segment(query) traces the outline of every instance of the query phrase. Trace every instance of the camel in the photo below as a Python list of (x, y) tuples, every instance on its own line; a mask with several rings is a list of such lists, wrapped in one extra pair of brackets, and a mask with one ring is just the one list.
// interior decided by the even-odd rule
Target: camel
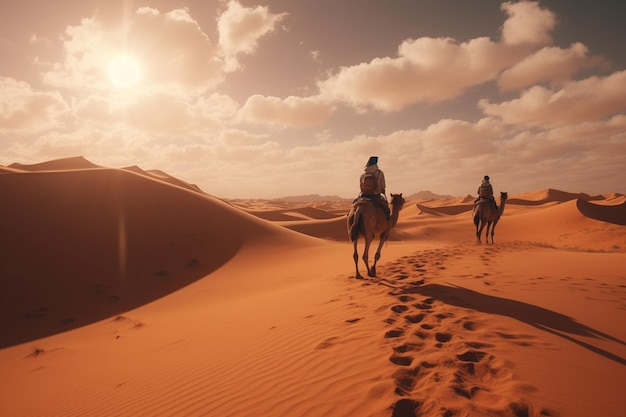
[[(400, 211), (405, 202), (402, 193), (398, 194), (391, 193), (391, 212), (390, 219), (387, 220), (382, 208), (377, 207), (376, 203), (369, 199), (359, 198), (348, 214), (347, 218), (348, 236), (354, 247), (353, 257), (355, 265), (357, 279), (363, 279), (358, 267), (358, 260), (357, 243), (360, 236), (364, 237), (365, 241), (365, 246), (362, 258), (367, 268), (367, 275), (370, 277), (376, 277), (376, 264), (380, 258), (381, 254), (381, 248), (388, 238), (391, 230), (396, 225)], [(370, 267), (368, 262), (370, 245), (377, 235), (379, 238), (379, 243), (375, 256), (373, 265)]]
[(489, 245), (489, 234), (491, 234), (491, 242), (493, 245), (494, 241), (493, 237), (496, 225), (504, 211), (506, 201), (508, 197), (508, 192), (500, 192), (500, 205), (497, 211), (490, 201), (482, 199), (478, 202), (474, 209), (474, 223), (476, 227), (477, 244), (481, 244), (481, 235), (484, 227), (487, 226), (485, 234), (486, 242)]

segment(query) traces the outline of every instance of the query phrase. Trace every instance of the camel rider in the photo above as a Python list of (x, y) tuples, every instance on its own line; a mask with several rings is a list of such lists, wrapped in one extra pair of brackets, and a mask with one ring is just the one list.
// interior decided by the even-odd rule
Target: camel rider
[(371, 156), (368, 160), (360, 177), (360, 185), (361, 191), (358, 198), (366, 198), (371, 200), (381, 208), (382, 208), (387, 218), (390, 219), (390, 212), (386, 195), (386, 186), (384, 173), (378, 166), (378, 156)]
[(497, 206), (494, 195), (493, 188), (490, 182), (490, 177), (487, 175), (485, 175), (478, 188), (477, 192), (478, 196), (474, 202), (475, 204), (481, 199), (483, 199), (492, 202), (492, 204), (497, 210)]

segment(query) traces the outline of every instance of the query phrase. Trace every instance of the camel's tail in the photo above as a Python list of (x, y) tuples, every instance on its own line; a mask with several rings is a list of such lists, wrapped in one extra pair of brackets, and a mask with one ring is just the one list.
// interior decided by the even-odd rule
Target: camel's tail
[(348, 218), (349, 229), (348, 232), (350, 242), (354, 242), (357, 241), (360, 233), (360, 215), (361, 211), (357, 208), (349, 213)]

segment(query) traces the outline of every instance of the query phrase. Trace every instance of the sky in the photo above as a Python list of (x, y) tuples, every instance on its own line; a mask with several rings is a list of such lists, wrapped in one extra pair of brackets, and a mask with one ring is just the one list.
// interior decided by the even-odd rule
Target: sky
[(273, 198), (314, 194), (352, 198), (358, 193), (358, 179), (369, 156), (376, 155), (387, 180), (387, 193), (409, 194), (424, 190), (455, 196), (474, 194), (483, 175), (490, 175), (495, 192), (506, 191), (511, 195), (550, 188), (591, 194), (626, 193), (626, 32), (623, 28), (626, 5), (622, 2), (555, 0), (533, 1), (395, 0), (0, 0), (0, 165), (37, 163), (81, 155), (95, 164), (113, 168), (137, 166), (145, 170), (161, 170), (220, 198)]

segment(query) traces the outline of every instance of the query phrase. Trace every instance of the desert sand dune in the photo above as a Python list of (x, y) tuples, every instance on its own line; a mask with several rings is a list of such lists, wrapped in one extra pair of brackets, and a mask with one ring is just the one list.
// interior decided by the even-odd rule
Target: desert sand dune
[(184, 181), (178, 179), (169, 175), (162, 171), (158, 170), (144, 170), (137, 166), (130, 166), (130, 167), (121, 168), (136, 173), (147, 176), (154, 179), (160, 180), (173, 185), (179, 186), (183, 188), (201, 193), (203, 193), (201, 189), (194, 184), (190, 184)]
[(558, 202), (559, 203), (577, 199), (585, 200), (587, 201), (600, 200), (604, 198), (603, 196), (593, 196), (583, 193), (571, 193), (553, 189), (546, 189), (540, 191), (525, 193), (513, 196), (507, 201), (511, 204), (528, 205), (541, 205), (541, 204)]
[[(3, 221), (3, 236), (7, 244), (0, 255), (4, 293), (11, 295), (2, 305), (2, 317), (8, 321), (13, 330), (0, 332), (1, 347), (69, 329), (111, 316), (158, 298), (204, 276), (223, 265), (251, 239), (284, 237), (290, 244), (297, 245), (305, 239), (270, 223), (262, 222), (215, 199), (174, 187), (123, 170), (89, 169), (9, 175), (3, 175), (0, 184), (5, 199), (11, 203), (0, 206), (0, 217)], [(16, 325), (15, 320), (25, 321), (25, 326)]]
[(162, 172), (98, 167), (81, 157), (33, 165), (4, 167), (0, 182), (5, 204), (0, 205), (3, 244), (0, 256), (1, 301), (0, 344), (0, 416), (201, 416), (344, 417), (353, 416), (618, 417), (626, 414), (623, 392), (626, 381), (626, 243), (624, 195), (614, 193), (598, 197), (549, 189), (511, 197), (497, 227), (494, 245), (476, 245), (471, 213), (472, 197), (407, 201), (380, 261), (376, 279), (354, 280), (352, 246), (347, 243), (346, 217), (349, 201), (220, 200)]
[(433, 208), (416, 202), (416, 204), (419, 210), (425, 213), (437, 216), (444, 215), (455, 215), (467, 212), (472, 210), (473, 206), (472, 204), (456, 205), (445, 206)]
[(320, 219), (334, 219), (341, 216), (336, 214), (329, 213), (328, 211), (319, 209), (314, 207), (296, 207), (298, 208), (291, 207), (287, 209), (285, 207), (281, 209), (263, 210), (245, 210), (248, 212), (260, 218), (271, 221), (285, 221), (303, 219), (313, 220)]
[(40, 171), (71, 170), (79, 170), (95, 168), (102, 168), (81, 156), (76, 157), (70, 157), (34, 164), (26, 164), (14, 163), (9, 165), (9, 168), (14, 168), (23, 171), (36, 172)]
[(620, 204), (610, 205), (603, 204), (605, 205), (591, 203), (580, 199), (577, 202), (577, 207), (580, 212), (587, 217), (604, 222), (622, 225), (626, 225), (626, 202), (621, 202)]

